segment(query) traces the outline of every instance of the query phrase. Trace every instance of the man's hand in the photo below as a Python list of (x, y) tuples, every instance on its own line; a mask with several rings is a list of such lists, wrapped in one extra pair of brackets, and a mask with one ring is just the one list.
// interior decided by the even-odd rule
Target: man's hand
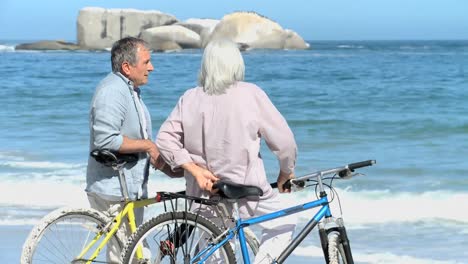
[(181, 166), (186, 170), (191, 174), (192, 174), (196, 181), (200, 189), (212, 192), (212, 190), (213, 185), (216, 181), (220, 180), (208, 170), (192, 162), (184, 164)]
[(159, 155), (159, 151), (156, 145), (153, 141), (146, 139), (131, 139), (123, 135), (123, 141), (118, 152), (123, 153), (131, 153), (146, 152), (150, 157), (150, 161), (154, 168), (161, 168), (164, 164), (162, 159), (158, 159)]
[(159, 155), (159, 156), (156, 163), (157, 163), (157, 166), (153, 167), (157, 170), (159, 170), (168, 176), (174, 178), (179, 178), (184, 176), (184, 171), (183, 169), (179, 167), (174, 170), (172, 170), (171, 166), (166, 163), (162, 155)]
[(287, 180), (295, 178), (294, 172), (290, 173), (290, 174), (280, 171), (277, 181), (277, 183), (278, 189), (280, 193), (290, 193), (291, 191), (291, 189), (283, 189), (283, 185)]
[(155, 167), (157, 169), (162, 169), (165, 164), (164, 160), (161, 157), (160, 159), (160, 154), (158, 149), (156, 145), (153, 141), (149, 140), (146, 140), (147, 147), (145, 151), (147, 152), (150, 157), (150, 162), (154, 168)]

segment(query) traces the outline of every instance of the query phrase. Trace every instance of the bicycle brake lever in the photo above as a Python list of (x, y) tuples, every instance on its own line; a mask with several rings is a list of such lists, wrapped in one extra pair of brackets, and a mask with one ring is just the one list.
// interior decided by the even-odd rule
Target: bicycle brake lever
[(340, 171), (338, 174), (341, 179), (348, 179), (352, 177), (353, 175), (352, 173), (353, 171), (349, 169), (345, 169), (345, 170)]
[(291, 190), (292, 192), (296, 191), (300, 191), (300, 190), (304, 189), (305, 185), (305, 181), (303, 180), (294, 180), (292, 181), (291, 182)]

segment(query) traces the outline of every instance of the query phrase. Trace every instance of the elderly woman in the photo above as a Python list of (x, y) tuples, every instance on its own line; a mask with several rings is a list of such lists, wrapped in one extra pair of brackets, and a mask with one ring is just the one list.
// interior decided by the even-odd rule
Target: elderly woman
[[(242, 56), (236, 44), (228, 40), (219, 39), (211, 41), (204, 50), (199, 77), (199, 86), (185, 92), (170, 115), (160, 128), (156, 143), (164, 160), (173, 170), (184, 168), (188, 196), (209, 197), (214, 183), (219, 179), (240, 184), (257, 186), (264, 191), (260, 199), (239, 201), (241, 216), (245, 218), (265, 214), (282, 208), (277, 192), (273, 191), (268, 182), (260, 152), (260, 142), (262, 137), (272, 152), (278, 157), (280, 170), (277, 180), (280, 192), (291, 192), (282, 188), (283, 183), (294, 176), (297, 149), (294, 136), (286, 121), (261, 88), (251, 83), (243, 82), (245, 68)], [(255, 260), (256, 263), (264, 262), (268, 263), (280, 253), (290, 240), (295, 226), (289, 219), (281, 218), (277, 220), (265, 223), (263, 228), (260, 248)]]

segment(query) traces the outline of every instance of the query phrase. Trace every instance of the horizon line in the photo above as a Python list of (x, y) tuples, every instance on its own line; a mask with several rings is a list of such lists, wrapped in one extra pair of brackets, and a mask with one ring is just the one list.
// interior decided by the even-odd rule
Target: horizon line
[[(400, 39), (317, 39), (311, 40), (303, 39), (307, 42), (325, 42), (346, 41), (468, 41), (468, 37), (467, 39), (455, 39), (457, 38), (451, 39), (447, 38), (447, 39), (407, 39), (404, 38)], [(2, 38), (0, 41), (10, 42), (17, 41), (29, 41), (27, 42), (35, 41), (33, 42), (42, 41), (64, 41), (74, 43), (76, 44), (78, 42), (75, 40), (60, 39), (58, 38), (54, 39), (50, 38), (46, 38), (38, 39), (40, 38), (28, 39), (22, 39), (6, 38)]]

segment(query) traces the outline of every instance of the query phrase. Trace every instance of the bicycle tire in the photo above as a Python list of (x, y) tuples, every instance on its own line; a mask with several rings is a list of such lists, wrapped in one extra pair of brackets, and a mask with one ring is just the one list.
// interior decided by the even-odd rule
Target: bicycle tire
[[(143, 224), (128, 240), (122, 254), (122, 263), (183, 263), (193, 257), (202, 249), (206, 246), (203, 242), (207, 243), (212, 238), (220, 236), (222, 232), (214, 223), (202, 216), (189, 212), (181, 211), (179, 212), (168, 212), (151, 219)], [(218, 249), (219, 254), (215, 253), (206, 261), (213, 261), (219, 263), (228, 263), (232, 264), (236, 263), (235, 255), (230, 243), (226, 243), (224, 246)], [(136, 260), (135, 254), (139, 245), (143, 245), (143, 250), (144, 260)], [(182, 225), (189, 226), (189, 231), (181, 231)], [(218, 259), (223, 257), (223, 260)]]
[[(93, 239), (95, 234), (110, 221), (108, 217), (96, 210), (88, 208), (60, 208), (50, 213), (40, 220), (30, 233), (23, 247), (21, 258), (21, 264), (56, 263), (71, 263), (89, 242)], [(123, 245), (119, 232), (118, 232), (111, 237), (112, 242), (116, 245), (117, 258)], [(106, 262), (107, 246), (105, 246), (95, 260), (98, 261)], [(103, 240), (104, 234), (96, 244), (97, 245)], [(89, 257), (85, 254), (84, 258)], [(90, 253), (95, 250), (90, 250)]]
[(328, 252), (329, 264), (348, 264), (350, 263), (346, 257), (344, 246), (341, 240), (339, 232), (333, 231), (328, 234)]
[(251, 251), (254, 256), (257, 255), (259, 248), (260, 244), (257, 238), (252, 230), (247, 227), (245, 227), (243, 228), (245, 237), (247, 244), (251, 250)]

